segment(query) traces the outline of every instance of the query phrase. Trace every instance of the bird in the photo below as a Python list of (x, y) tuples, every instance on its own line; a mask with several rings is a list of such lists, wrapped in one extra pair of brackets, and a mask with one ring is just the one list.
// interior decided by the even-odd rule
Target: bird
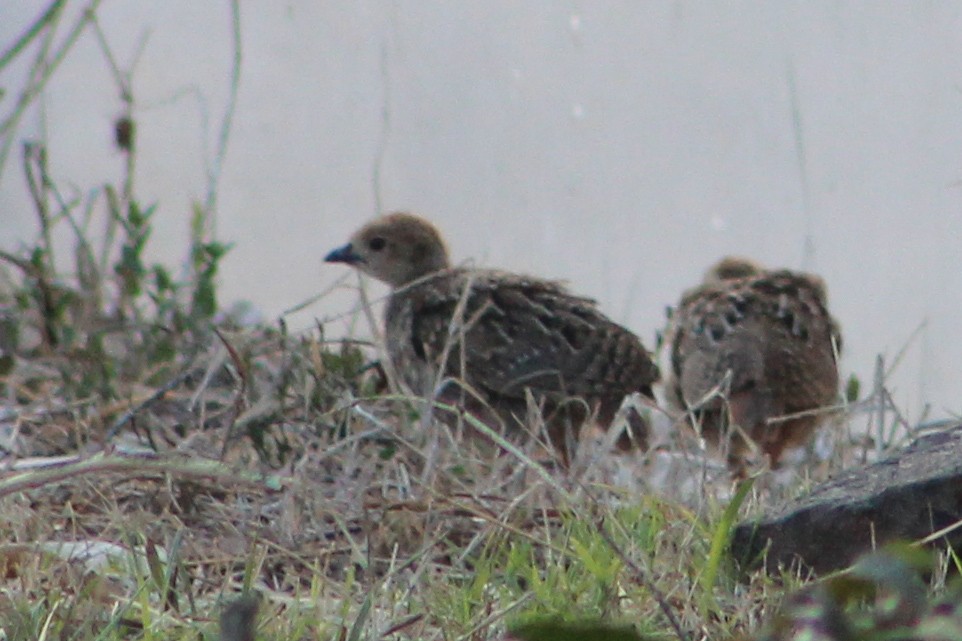
[(730, 255), (716, 262), (706, 273), (702, 284), (684, 293), (671, 314), (666, 335), (669, 374), (665, 383), (667, 402), (677, 410), (686, 411), (691, 422), (710, 445), (727, 452), (729, 467), (737, 474), (743, 473), (754, 447), (767, 456), (770, 467), (777, 468), (784, 450), (806, 445), (839, 397), (838, 359), (842, 343), (840, 327), (829, 311), (826, 284), (818, 275), (782, 269), (772, 271), (746, 258)]
[[(654, 358), (635, 334), (603, 315), (594, 300), (572, 294), (559, 282), (497, 270), (452, 266), (447, 246), (438, 229), (423, 217), (407, 212), (395, 212), (378, 216), (354, 233), (348, 243), (328, 253), (324, 261), (348, 264), (391, 287), (384, 315), (386, 352), (397, 375), (418, 396), (454, 404), (481, 419), (515, 433), (531, 425), (529, 409), (538, 408), (549, 440), (564, 463), (570, 461), (577, 443), (579, 429), (589, 419), (603, 429), (609, 428), (626, 396), (636, 393), (653, 400), (652, 386), (660, 377)], [(637, 414), (630, 421), (640, 432), (647, 428)], [(617, 443), (623, 448), (631, 447), (630, 437), (621, 434)]]

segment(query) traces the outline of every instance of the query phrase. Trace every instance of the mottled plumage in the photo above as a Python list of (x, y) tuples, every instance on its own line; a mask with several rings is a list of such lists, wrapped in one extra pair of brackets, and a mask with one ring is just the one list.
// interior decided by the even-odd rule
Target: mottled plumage
[[(347, 245), (329, 254), (326, 261), (348, 263), (393, 287), (385, 316), (387, 349), (394, 368), (412, 390), (422, 396), (456, 402), (485, 419), (492, 416), (511, 428), (524, 423), (528, 413), (528, 392), (541, 409), (552, 441), (565, 455), (580, 425), (590, 417), (605, 429), (613, 419), (625, 396), (635, 392), (652, 397), (651, 384), (658, 379), (658, 369), (637, 337), (602, 314), (592, 300), (570, 294), (559, 283), (491, 270), (451, 268), (443, 241), (432, 225), (414, 215), (398, 213), (380, 217), (359, 230)], [(449, 384), (436, 389), (438, 383), (446, 378)]]
[[(667, 389), (670, 402), (680, 409), (693, 408), (704, 437), (713, 445), (728, 446), (730, 463), (740, 467), (750, 447), (740, 435), (726, 436), (729, 425), (736, 425), (759, 446), (775, 467), (784, 449), (805, 444), (826, 414), (816, 410), (836, 404), (839, 381), (836, 358), (842, 344), (838, 327), (828, 310), (826, 289), (822, 280), (814, 275), (783, 270), (767, 271), (747, 260), (728, 257), (716, 264), (706, 275), (704, 284), (686, 293), (672, 315), (668, 336), (671, 371)], [(805, 412), (810, 413), (785, 420), (778, 418)], [(710, 398), (716, 388), (721, 394)]]

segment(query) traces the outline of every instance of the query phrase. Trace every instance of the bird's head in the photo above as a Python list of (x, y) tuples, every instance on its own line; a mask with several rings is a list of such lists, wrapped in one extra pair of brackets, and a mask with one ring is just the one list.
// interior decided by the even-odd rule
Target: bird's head
[(325, 258), (325, 262), (340, 262), (352, 265), (363, 272), (395, 288), (403, 286), (419, 278), (449, 267), (449, 260), (446, 246), (438, 231), (431, 223), (413, 214), (398, 212), (379, 217), (360, 228), (351, 238), (347, 244), (332, 251)]
[(726, 256), (713, 265), (705, 274), (704, 279), (704, 284), (720, 283), (726, 281), (742, 279), (762, 275), (766, 270), (759, 264), (749, 259), (738, 256)]

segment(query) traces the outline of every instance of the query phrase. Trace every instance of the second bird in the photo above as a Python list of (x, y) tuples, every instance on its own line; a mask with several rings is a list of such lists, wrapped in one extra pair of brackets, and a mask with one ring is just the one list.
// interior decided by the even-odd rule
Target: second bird
[(828, 310), (826, 288), (819, 276), (785, 270), (766, 270), (746, 259), (731, 257), (719, 261), (707, 274), (702, 285), (684, 294), (669, 324), (671, 375), (666, 387), (670, 402), (680, 409), (691, 409), (697, 427), (708, 442), (727, 451), (730, 465), (740, 472), (754, 442), (775, 467), (785, 449), (806, 444), (830, 407), (837, 402), (839, 381), (836, 359), (841, 345), (840, 330)]
[(605, 430), (613, 420), (625, 396), (637, 392), (651, 399), (651, 386), (658, 378), (658, 369), (637, 336), (600, 313), (594, 301), (571, 294), (557, 282), (497, 271), (451, 267), (446, 245), (435, 227), (420, 217), (405, 213), (393, 213), (377, 218), (357, 231), (346, 245), (327, 254), (326, 261), (347, 263), (392, 287), (385, 314), (387, 352), (397, 373), (418, 396), (459, 404), (488, 422), (493, 418), (511, 428), (530, 426), (528, 394), (541, 411), (551, 441), (566, 460), (584, 421), (592, 420)]

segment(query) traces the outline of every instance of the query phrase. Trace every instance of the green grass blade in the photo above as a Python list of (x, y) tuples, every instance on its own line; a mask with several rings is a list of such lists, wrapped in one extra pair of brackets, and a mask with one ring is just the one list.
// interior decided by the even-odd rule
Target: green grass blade
[(703, 606), (714, 605), (713, 593), (723, 558), (730, 543), (733, 530), (739, 510), (754, 484), (754, 478), (750, 478), (740, 483), (734, 495), (722, 514), (713, 533), (708, 557), (701, 578), (701, 583), (704, 594)]

